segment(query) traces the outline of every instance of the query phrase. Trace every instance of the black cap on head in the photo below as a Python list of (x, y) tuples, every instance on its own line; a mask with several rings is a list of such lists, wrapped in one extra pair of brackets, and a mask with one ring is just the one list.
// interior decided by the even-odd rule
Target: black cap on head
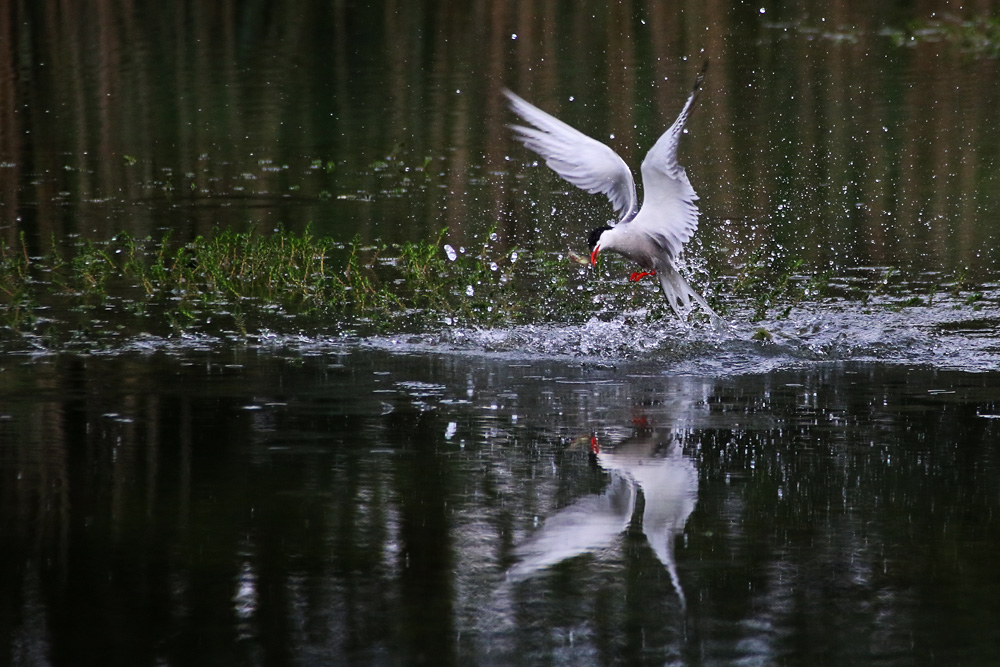
[(592, 252), (599, 240), (602, 233), (607, 230), (612, 228), (609, 226), (602, 226), (597, 228), (590, 232), (588, 239), (589, 248)]

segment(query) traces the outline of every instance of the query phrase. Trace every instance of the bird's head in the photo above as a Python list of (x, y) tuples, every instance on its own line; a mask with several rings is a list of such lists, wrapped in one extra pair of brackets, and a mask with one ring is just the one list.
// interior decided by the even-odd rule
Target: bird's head
[(588, 242), (591, 253), (590, 258), (591, 267), (595, 265), (597, 260), (598, 255), (601, 249), (601, 238), (604, 233), (612, 228), (609, 226), (602, 226), (595, 229), (589, 233)]

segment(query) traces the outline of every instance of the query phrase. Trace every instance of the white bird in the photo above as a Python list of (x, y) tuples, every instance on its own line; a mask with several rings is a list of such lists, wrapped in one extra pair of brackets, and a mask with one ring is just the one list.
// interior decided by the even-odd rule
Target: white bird
[(630, 280), (636, 281), (648, 275), (656, 276), (671, 308), (683, 320), (696, 303), (706, 310), (714, 324), (719, 325), (723, 321), (677, 271), (676, 262), (683, 246), (696, 230), (699, 211), (695, 203), (698, 198), (683, 167), (677, 163), (678, 144), (685, 124), (699, 93), (707, 66), (707, 62), (695, 81), (692, 92), (677, 118), (646, 155), (641, 170), (645, 199), (641, 208), (638, 204), (634, 179), (626, 163), (610, 147), (584, 134), (531, 104), (508, 90), (503, 90), (513, 111), (533, 127), (510, 125), (519, 141), (545, 159), (547, 165), (568, 182), (590, 193), (602, 193), (608, 197), (619, 217), (615, 226), (600, 226), (589, 234), (590, 266), (595, 265), (600, 251), (615, 252), (639, 264), (643, 271), (631, 273)]

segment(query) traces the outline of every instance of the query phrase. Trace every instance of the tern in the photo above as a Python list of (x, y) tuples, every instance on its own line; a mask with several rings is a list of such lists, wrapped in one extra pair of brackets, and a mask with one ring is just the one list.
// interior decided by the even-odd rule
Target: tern
[(589, 193), (601, 193), (607, 196), (619, 217), (616, 223), (598, 227), (589, 234), (590, 265), (595, 266), (600, 252), (605, 251), (617, 253), (637, 263), (642, 270), (631, 273), (630, 280), (637, 281), (646, 276), (656, 276), (671, 308), (683, 320), (697, 304), (707, 312), (712, 322), (718, 326), (723, 321), (678, 271), (676, 263), (683, 247), (696, 230), (699, 211), (695, 203), (698, 199), (684, 168), (677, 161), (678, 143), (703, 83), (707, 62), (696, 79), (691, 93), (676, 120), (660, 137), (640, 165), (645, 196), (641, 209), (638, 203), (633, 175), (623, 159), (608, 146), (586, 135), (526, 101), (508, 89), (503, 91), (514, 113), (533, 127), (510, 125), (518, 141), (545, 159), (546, 165), (564, 179)]

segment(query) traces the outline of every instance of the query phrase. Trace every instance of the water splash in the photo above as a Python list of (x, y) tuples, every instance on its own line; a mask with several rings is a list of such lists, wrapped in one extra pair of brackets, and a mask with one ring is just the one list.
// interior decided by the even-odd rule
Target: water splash
[(730, 328), (720, 332), (706, 325), (689, 325), (668, 317), (657, 317), (642, 309), (605, 318), (593, 317), (582, 323), (544, 323), (494, 327), (460, 327), (410, 336), (374, 337), (362, 340), (363, 345), (417, 353), (450, 353), (497, 355), (513, 359), (575, 359), (585, 364), (624, 365), (640, 364), (658, 372), (710, 374), (720, 376), (765, 372), (808, 364), (865, 361), (908, 364), (978, 372), (1000, 369), (1000, 317), (963, 305), (957, 297), (939, 299), (935, 305), (889, 309), (880, 303), (809, 303), (754, 322), (750, 308), (729, 315)]

